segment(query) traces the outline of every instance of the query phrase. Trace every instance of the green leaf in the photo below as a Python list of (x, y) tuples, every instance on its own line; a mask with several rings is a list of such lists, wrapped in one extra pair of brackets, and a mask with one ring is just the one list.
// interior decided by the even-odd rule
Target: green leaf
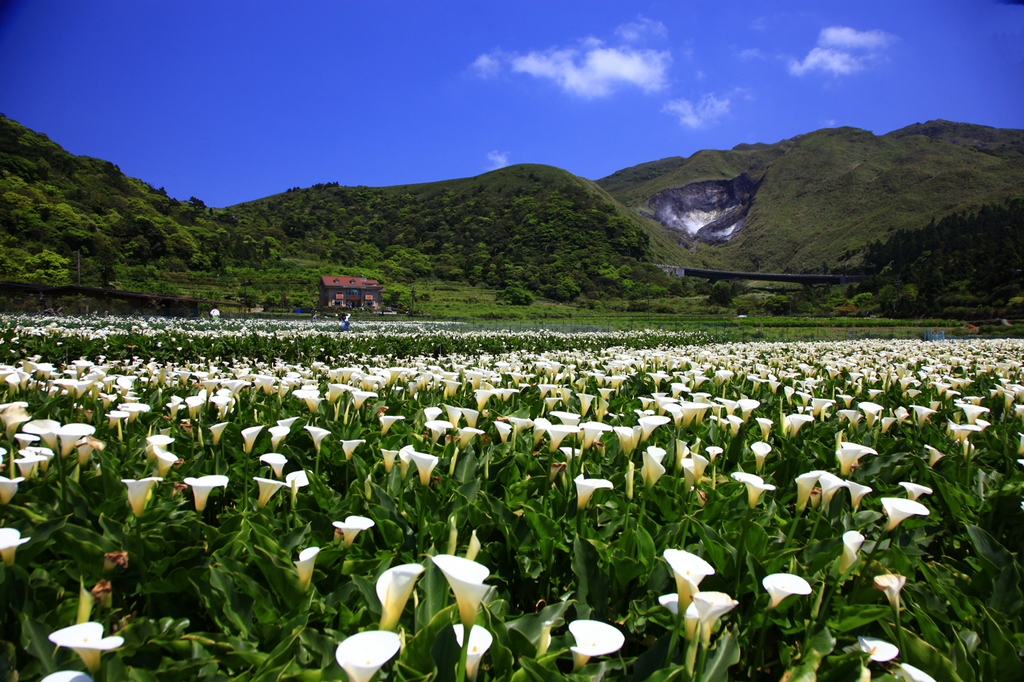
[[(433, 618), (426, 626), (419, 629), (414, 636), (407, 643), (406, 648), (401, 660), (401, 665), (421, 675), (427, 675), (433, 673), (435, 668), (435, 663), (432, 651), (435, 640), (444, 627), (451, 630), (452, 618), (457, 606), (453, 605), (437, 612)], [(454, 639), (454, 630), (451, 635)]]
[(736, 629), (734, 628), (720, 634), (717, 638), (716, 648), (714, 657), (705, 664), (703, 679), (707, 682), (728, 682), (728, 668), (738, 663), (740, 659), (740, 650), (736, 636)]
[(437, 669), (437, 674), (434, 678), (434, 682), (456, 682), (456, 671), (461, 655), (461, 649), (458, 644), (454, 628), (450, 625), (441, 628), (435, 637), (431, 649), (431, 656)]
[(418, 588), (422, 590), (422, 595), (415, 614), (417, 626), (417, 631), (429, 625), (440, 611), (445, 608), (449, 587), (446, 579), (443, 574), (434, 564), (432, 560), (427, 560), (425, 564), (426, 568), (418, 583)]
[(986, 531), (976, 526), (968, 525), (966, 529), (974, 547), (978, 554), (987, 563), (986, 570), (994, 576), (1004, 568), (1014, 563), (1013, 556)]
[(574, 540), (573, 547), (572, 569), (578, 578), (577, 593), (578, 603), (576, 608), (578, 617), (582, 619), (588, 619), (593, 611), (600, 615), (604, 613), (604, 608), (606, 603), (608, 582), (606, 576), (602, 570), (600, 556), (591, 542), (578, 537)]
[(901, 652), (903, 660), (927, 672), (939, 682), (963, 682), (962, 678), (958, 675), (951, 661), (929, 644), (913, 633), (904, 628), (904, 640), (907, 651)]
[(892, 609), (888, 606), (858, 605), (845, 607), (839, 610), (838, 618), (830, 622), (837, 633), (844, 634), (873, 622), (890, 614)]

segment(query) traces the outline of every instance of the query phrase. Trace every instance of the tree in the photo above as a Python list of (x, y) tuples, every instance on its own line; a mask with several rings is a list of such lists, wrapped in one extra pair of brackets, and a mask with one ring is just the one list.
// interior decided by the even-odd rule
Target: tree
[(510, 284), (496, 294), (496, 300), (509, 305), (522, 306), (530, 306), (534, 301), (533, 295), (527, 290), (518, 285)]
[(714, 284), (708, 299), (709, 304), (725, 307), (731, 306), (734, 294), (732, 285), (728, 282), (724, 281), (719, 281)]

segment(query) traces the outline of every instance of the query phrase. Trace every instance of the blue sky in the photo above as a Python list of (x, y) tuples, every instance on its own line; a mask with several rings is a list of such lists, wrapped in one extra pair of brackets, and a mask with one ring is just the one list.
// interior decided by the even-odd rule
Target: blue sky
[(641, 162), (748, 142), (773, 142), (824, 127), (853, 126), (881, 133), (936, 118), (1024, 129), (1024, 4), (991, 0), (947, 1), (636, 2), (531, 0), (417, 1), (105, 0), (0, 2), (0, 113), (50, 137), (73, 153), (102, 158), (180, 199), (196, 196), (219, 207), (319, 182), (380, 186), (472, 176), (505, 164), (543, 162), (594, 180)]

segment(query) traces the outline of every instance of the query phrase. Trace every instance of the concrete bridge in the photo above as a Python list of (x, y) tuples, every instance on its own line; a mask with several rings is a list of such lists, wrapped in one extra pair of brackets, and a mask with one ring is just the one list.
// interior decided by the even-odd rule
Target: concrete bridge
[(817, 274), (763, 273), (757, 273), (704, 269), (658, 264), (661, 269), (670, 275), (680, 277), (698, 277), (714, 282), (721, 280), (748, 280), (792, 283), (804, 285), (813, 285), (817, 284), (838, 285), (865, 281), (871, 279), (871, 275), (839, 275)]

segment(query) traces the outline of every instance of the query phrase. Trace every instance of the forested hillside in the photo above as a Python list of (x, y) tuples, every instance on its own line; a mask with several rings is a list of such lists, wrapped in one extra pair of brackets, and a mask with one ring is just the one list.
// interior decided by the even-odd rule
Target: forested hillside
[(626, 211), (597, 186), (561, 170), (542, 166), (516, 166), (464, 180), (379, 189), (338, 187), (335, 182), (287, 192), (227, 209), (208, 208), (200, 198), (179, 201), (142, 181), (125, 176), (112, 162), (71, 155), (46, 137), (5, 118), (0, 120), (0, 279), (55, 284), (73, 281), (80, 253), (82, 284), (221, 298), (240, 296), (241, 286), (250, 287), (255, 301), (268, 304), (311, 297), (318, 273), (367, 274), (389, 283), (428, 278), (524, 290), (565, 302), (584, 296), (629, 296), (635, 279), (669, 285), (663, 274), (648, 262), (674, 260), (679, 250), (653, 223)]
[(872, 293), (885, 311), (905, 315), (938, 315), (969, 318), (986, 317), (1007, 312), (1018, 315), (1024, 313), (1024, 301), (1021, 297), (1024, 271), (1024, 200), (1018, 199), (984, 207), (976, 212), (950, 215), (919, 230), (900, 230), (885, 241), (872, 243), (866, 251), (866, 263), (881, 274), (861, 289)]

